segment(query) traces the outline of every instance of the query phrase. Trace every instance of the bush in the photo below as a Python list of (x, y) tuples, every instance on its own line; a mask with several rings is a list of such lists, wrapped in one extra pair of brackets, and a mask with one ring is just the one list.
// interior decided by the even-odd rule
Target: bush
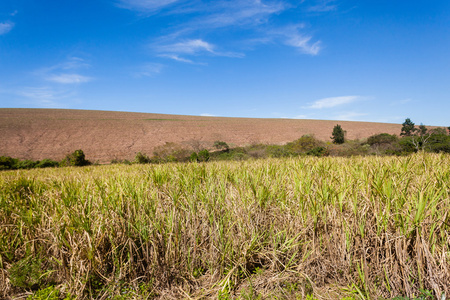
[(354, 156), (360, 156), (367, 155), (369, 154), (370, 146), (367, 144), (361, 143), (360, 141), (354, 140), (349, 140), (351, 141), (347, 141), (345, 144), (337, 145), (330, 145), (329, 149), (328, 147), (329, 155), (334, 156), (343, 156), (347, 157)]
[(210, 159), (210, 154), (208, 150), (206, 149), (202, 150), (198, 153), (198, 161), (202, 162), (206, 162), (207, 161)]
[(250, 157), (248, 153), (247, 152), (246, 148), (242, 147), (238, 147), (236, 148), (231, 149), (227, 152), (214, 152), (210, 153), (210, 160), (216, 160), (220, 161), (227, 160), (231, 160), (236, 161), (249, 159)]
[(329, 154), (328, 149), (326, 147), (318, 146), (320, 147), (316, 147), (306, 152), (307, 156), (308, 155), (319, 157), (328, 156)]
[(23, 161), (18, 161), (18, 162), (16, 166), (17, 169), (31, 169), (36, 167), (39, 162), (40, 161), (25, 160), (21, 160)]
[(398, 137), (395, 135), (391, 135), (387, 133), (383, 133), (379, 134), (373, 135), (368, 138), (367, 142), (370, 146), (379, 145), (377, 146), (381, 145), (392, 144), (398, 142)]
[(190, 156), (190, 161), (193, 162), (198, 162), (198, 156), (196, 152), (193, 152)]
[(61, 166), (86, 166), (91, 164), (91, 162), (85, 159), (85, 155), (83, 151), (81, 150), (76, 150), (72, 153), (67, 155), (66, 156), (61, 162)]
[(59, 163), (50, 159), (43, 159), (42, 161), (38, 161), (35, 167), (38, 168), (56, 167), (60, 164)]
[(401, 149), (402, 154), (408, 154), (413, 153), (417, 151), (416, 147), (413, 142), (414, 136), (405, 136), (399, 140), (399, 145)]
[(7, 170), (16, 169), (17, 167), (18, 160), (10, 157), (5, 156), (1, 156), (0, 159), (0, 170)]
[(268, 145), (266, 149), (266, 154), (267, 152), (268, 157), (280, 158), (281, 157), (287, 157), (292, 156), (292, 153), (288, 150), (286, 146), (276, 145)]
[(303, 135), (302, 137), (294, 141), (289, 143), (285, 146), (286, 150), (292, 154), (299, 154), (308, 152), (317, 147), (323, 146), (321, 141), (317, 140), (313, 135)]
[(140, 152), (139, 152), (135, 155), (134, 162), (134, 163), (141, 164), (145, 164), (150, 163), (150, 158), (144, 154)]
[(428, 142), (428, 144), (430, 151), (438, 153), (441, 152), (450, 153), (450, 136), (439, 134), (432, 134)]

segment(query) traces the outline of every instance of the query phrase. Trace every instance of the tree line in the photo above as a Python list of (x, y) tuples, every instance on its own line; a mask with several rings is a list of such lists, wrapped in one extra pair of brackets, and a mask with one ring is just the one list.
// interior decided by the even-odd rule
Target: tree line
[[(226, 160), (243, 160), (255, 158), (284, 157), (292, 157), (306, 155), (321, 157), (322, 156), (384, 155), (406, 155), (420, 151), (450, 153), (450, 127), (445, 128), (441, 127), (429, 129), (423, 124), (417, 126), (408, 117), (403, 124), (399, 136), (386, 133), (375, 134), (363, 140), (346, 140), (346, 132), (340, 124), (335, 125), (331, 133), (331, 142), (322, 141), (317, 139), (312, 135), (305, 135), (296, 140), (283, 145), (254, 144), (243, 147), (230, 147), (225, 141), (215, 141), (211, 147), (192, 151), (174, 143), (170, 143), (157, 147), (151, 157), (139, 151), (132, 160), (121, 160), (113, 159), (111, 163), (139, 164), (175, 162), (200, 162)], [(75, 166), (84, 166), (92, 164), (85, 156), (83, 150), (77, 150), (67, 155), (60, 162), (47, 159), (39, 161), (21, 160), (6, 156), (0, 156), (0, 170), (24, 169), (54, 167)]]

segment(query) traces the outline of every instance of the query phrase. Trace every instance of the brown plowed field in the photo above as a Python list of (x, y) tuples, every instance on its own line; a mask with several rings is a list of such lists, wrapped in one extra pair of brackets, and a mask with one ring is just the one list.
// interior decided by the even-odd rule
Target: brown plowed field
[(151, 155), (154, 148), (169, 142), (180, 144), (187, 148), (211, 147), (215, 140), (226, 141), (230, 146), (241, 146), (257, 143), (282, 144), (292, 141), (306, 134), (313, 134), (319, 139), (329, 142), (333, 127), (339, 123), (347, 133), (347, 139), (362, 139), (378, 133), (400, 134), (401, 124), (319, 120), (275, 119), (208, 117), (121, 112), (53, 109), (0, 109), (0, 155), (24, 159), (40, 160), (46, 158), (58, 160), (77, 149), (82, 149), (89, 160), (106, 163), (114, 159), (132, 159), (138, 151)]

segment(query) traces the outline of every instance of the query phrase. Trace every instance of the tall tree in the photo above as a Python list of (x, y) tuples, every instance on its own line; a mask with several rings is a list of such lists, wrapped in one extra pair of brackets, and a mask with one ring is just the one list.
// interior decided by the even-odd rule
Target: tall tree
[(409, 119), (411, 118), (407, 118), (403, 124), (400, 135), (403, 136), (410, 136), (414, 135), (414, 134), (417, 129), (415, 128), (415, 124)]
[(335, 144), (341, 144), (345, 142), (345, 132), (339, 124), (337, 124), (333, 129), (331, 138)]

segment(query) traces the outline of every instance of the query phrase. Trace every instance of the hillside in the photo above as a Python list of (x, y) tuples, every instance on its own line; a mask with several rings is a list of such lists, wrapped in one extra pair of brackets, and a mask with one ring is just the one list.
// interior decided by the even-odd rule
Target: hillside
[(400, 134), (401, 124), (319, 120), (277, 119), (210, 117), (103, 111), (52, 109), (21, 109), (1, 108), (0, 113), (0, 155), (11, 156), (16, 158), (38, 160), (46, 158), (61, 159), (68, 153), (81, 148), (89, 160), (106, 163), (114, 159), (132, 159), (138, 151), (151, 154), (154, 148), (169, 142), (180, 144), (187, 148), (209, 147), (217, 140), (225, 141), (232, 146), (240, 146), (257, 143), (283, 144), (296, 139), (306, 134), (314, 134), (318, 139), (329, 141), (333, 127), (339, 123), (347, 133), (347, 139), (362, 139), (378, 133)]

